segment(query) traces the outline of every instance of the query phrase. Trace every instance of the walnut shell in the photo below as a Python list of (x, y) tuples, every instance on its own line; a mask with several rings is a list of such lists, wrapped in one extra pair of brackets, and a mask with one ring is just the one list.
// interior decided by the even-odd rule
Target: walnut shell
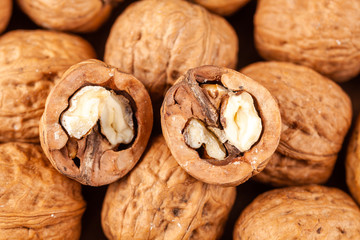
[[(181, 167), (191, 175), (196, 178), (204, 182), (211, 184), (219, 184), (229, 186), (235, 186), (240, 184), (259, 172), (266, 166), (268, 159), (274, 152), (277, 148), (280, 136), (281, 124), (279, 108), (271, 94), (260, 84), (240, 73), (233, 70), (221, 67), (211, 66), (202, 66), (188, 71), (186, 75), (179, 78), (175, 85), (170, 88), (165, 97), (161, 111), (161, 120), (162, 130), (166, 141), (174, 157)], [(250, 149), (244, 152), (239, 152), (229, 141), (223, 142), (228, 154), (224, 160), (209, 159), (206, 155), (202, 155), (199, 151), (188, 146), (184, 134), (184, 130), (190, 119), (198, 119), (205, 123), (205, 125), (217, 128), (221, 130), (226, 127), (222, 120), (223, 116), (220, 107), (216, 106), (202, 88), (201, 85), (208, 82), (215, 83), (225, 88), (230, 92), (236, 94), (242, 92), (248, 92), (254, 99), (255, 105), (262, 122), (262, 132), (258, 140), (252, 145)], [(223, 99), (221, 105), (224, 105)]]
[(120, 15), (112, 27), (106, 46), (104, 60), (109, 64), (117, 67), (122, 71), (133, 74), (137, 78), (144, 83), (150, 94), (152, 101), (155, 103), (160, 101), (168, 88), (176, 81), (178, 77), (185, 73), (188, 69), (206, 64), (211, 64), (234, 68), (237, 62), (238, 41), (235, 31), (227, 21), (221, 17), (210, 13), (200, 6), (183, 1), (173, 0), (152, 0), (148, 1), (139, 1), (132, 4)]
[(16, 0), (21, 9), (38, 25), (48, 29), (77, 32), (89, 32), (96, 31), (108, 18), (114, 6), (116, 0), (39, 0)]
[(44, 109), (46, 98), (50, 90), (67, 68), (76, 63), (89, 58), (95, 57), (95, 52), (88, 42), (79, 37), (67, 34), (42, 30), (16, 30), (4, 34), (0, 39), (0, 129), (0, 142), (14, 141), (31, 142), (39, 142), (38, 124)]
[[(40, 136), (41, 144), (45, 153), (55, 168), (63, 174), (78, 181), (83, 184), (97, 186), (108, 184), (117, 180), (130, 171), (138, 161), (145, 149), (152, 130), (153, 117), (151, 101), (149, 96), (143, 84), (130, 74), (122, 73), (115, 68), (97, 60), (87, 60), (73, 66), (65, 72), (58, 84), (53, 88), (48, 97), (46, 103), (45, 110), (40, 122)], [(135, 135), (133, 139), (129, 144), (112, 147), (102, 133), (97, 124), (90, 131), (88, 135), (82, 137), (80, 140), (70, 137), (60, 122), (61, 115), (69, 106), (70, 97), (81, 88), (88, 85), (95, 86), (101, 86), (113, 90), (116, 94), (121, 95), (128, 99), (132, 109), (135, 128)], [(72, 150), (75, 145), (76, 151), (72, 157)], [(80, 166), (76, 166), (76, 161), (80, 161)]]
[(326, 182), (332, 172), (338, 153), (341, 149), (344, 138), (351, 124), (352, 114), (351, 102), (348, 96), (337, 84), (306, 67), (284, 62), (260, 62), (249, 65), (240, 71), (262, 84), (270, 91), (279, 104), (282, 121), (282, 131), (279, 146), (264, 171), (255, 177), (258, 180), (275, 185), (296, 185)]
[(248, 206), (245, 209), (236, 223), (233, 236), (235, 240), (246, 239), (250, 240), (255, 239), (268, 239), (270, 235), (272, 239), (360, 239), (360, 210), (354, 201), (345, 193), (339, 189), (313, 185), (314, 186), (291, 187), (273, 190), (264, 193), (260, 195)]
[(81, 193), (81, 185), (76, 182), (65, 177), (58, 173), (51, 165), (42, 152), (40, 145), (25, 143), (6, 143), (0, 145), (0, 176), (2, 180), (0, 184), (0, 239), (79, 239), (81, 230), (81, 217), (85, 209), (85, 205)]
[(259, 0), (254, 20), (255, 29), (254, 31), (256, 47), (258, 51), (264, 58), (269, 60), (288, 61), (307, 66), (332, 79), (340, 82), (348, 80), (356, 76), (360, 71), (360, 1), (356, 0), (309, 0), (305, 1), (301, 0), (290, 1), (286, 0)]
[(4, 31), (6, 28), (10, 20), (12, 13), (12, 0), (4, 0), (0, 1), (0, 33)]
[(251, 0), (191, 0), (191, 1), (203, 6), (212, 12), (216, 13), (223, 16), (230, 15), (234, 13)]
[(125, 178), (110, 185), (106, 194), (102, 210), (102, 227), (108, 239), (206, 239), (218, 239), (222, 233), (225, 222), (235, 199), (236, 189), (232, 187), (225, 188), (200, 182), (188, 175), (177, 163), (172, 156), (163, 138), (159, 136), (150, 140), (151, 144), (138, 166)]

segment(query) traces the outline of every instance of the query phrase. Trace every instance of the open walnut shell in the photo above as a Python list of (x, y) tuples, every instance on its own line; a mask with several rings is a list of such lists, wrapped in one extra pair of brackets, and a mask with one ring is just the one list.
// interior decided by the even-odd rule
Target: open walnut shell
[(337, 84), (307, 67), (283, 62), (260, 62), (249, 65), (240, 71), (252, 78), (267, 88), (278, 102), (280, 109), (282, 121), (282, 131), (279, 145), (266, 168), (254, 178), (260, 181), (278, 186), (285, 185), (319, 184), (326, 182), (330, 176), (345, 136), (351, 124), (352, 114), (351, 102), (348, 96)]
[(17, 2), (20, 7), (36, 24), (45, 28), (62, 31), (83, 32), (91, 32), (96, 30), (107, 20), (110, 15), (111, 11), (117, 2), (122, 0), (17, 0)]
[(1, 1), (0, 2), (0, 33), (4, 31), (6, 28), (10, 20), (12, 14), (12, 10), (13, 0), (3, 0)]
[(80, 37), (64, 33), (42, 30), (16, 30), (7, 33), (0, 37), (0, 142), (16, 141), (27, 142), (39, 142), (39, 134), (38, 127), (40, 118), (44, 110), (46, 98), (54, 84), (58, 81), (63, 73), (72, 65), (84, 60), (95, 57), (95, 52), (90, 44)]
[(40, 136), (41, 144), (46, 154), (56, 169), (63, 174), (84, 184), (95, 186), (107, 184), (115, 181), (123, 176), (133, 168), (144, 151), (152, 129), (153, 117), (151, 101), (147, 92), (141, 82), (131, 75), (120, 72), (116, 69), (98, 60), (88, 60), (72, 66), (63, 76), (61, 80), (53, 89), (47, 99), (44, 113), (40, 123)]
[(60, 174), (53, 168), (48, 160), (43, 153), (41, 147), (38, 145), (26, 143), (11, 143), (0, 144), (0, 223), (0, 239), (79, 239), (81, 230), (81, 218), (86, 206), (81, 194), (81, 185), (75, 181), (67, 178)]
[(277, 148), (280, 136), (281, 120), (278, 106), (269, 92), (261, 85), (241, 73), (225, 68), (213, 66), (203, 66), (189, 70), (185, 76), (180, 77), (174, 86), (170, 88), (165, 97), (161, 111), (161, 121), (163, 133), (167, 143), (173, 155), (180, 165), (192, 176), (207, 183), (234, 186), (240, 184), (259, 172), (266, 166), (268, 159)]
[(219, 14), (224, 16), (233, 14), (234, 13), (242, 7), (248, 2), (251, 0), (191, 0), (191, 1), (203, 6), (212, 12)]
[(227, 218), (235, 199), (236, 191), (234, 187), (224, 187), (206, 184), (191, 177), (179, 166), (172, 156), (162, 135), (150, 140), (148, 149), (135, 169), (125, 178), (110, 185), (106, 194), (101, 214), (103, 230), (108, 239), (120, 239), (124, 240), (137, 239), (165, 239), (169, 240), (182, 239), (199, 239), (204, 240), (217, 239), (221, 236)]
[(273, 239), (321, 239), (325, 240), (332, 239), (360, 239), (360, 211), (358, 207), (351, 197), (339, 189), (322, 186), (313, 185), (311, 186), (291, 187), (272, 190), (259, 195), (241, 214), (235, 225), (233, 236), (234, 240), (246, 239), (251, 240), (258, 240), (269, 239), (269, 235)]

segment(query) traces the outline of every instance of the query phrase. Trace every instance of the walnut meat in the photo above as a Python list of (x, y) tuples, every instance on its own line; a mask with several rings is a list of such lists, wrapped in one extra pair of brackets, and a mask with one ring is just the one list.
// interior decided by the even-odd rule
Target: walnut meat
[(1, 179), (0, 186), (0, 239), (79, 239), (81, 230), (81, 217), (85, 209), (85, 203), (82, 197), (80, 184), (61, 175), (53, 168), (42, 152), (40, 145), (25, 143), (6, 143), (0, 145), (0, 175)]
[(118, 0), (16, 0), (21, 8), (36, 24), (45, 28), (63, 31), (82, 32), (91, 32), (97, 30), (109, 17), (112, 9)]
[(349, 196), (339, 189), (322, 186), (312, 185), (314, 186), (291, 187), (273, 190), (264, 193), (257, 197), (242, 213), (235, 226), (233, 236), (235, 240), (245, 239), (252, 240), (259, 239), (257, 240), (268, 239), (270, 235), (272, 239), (360, 239), (360, 211), (357, 205)]
[(339, 82), (348, 80), (360, 73), (360, 1), (356, 0), (306, 0), (308, 1), (298, 0), (291, 1), (285, 0), (259, 0), (254, 20), (255, 30), (254, 29), (256, 47), (258, 51), (264, 58), (269, 60), (288, 61), (307, 66), (328, 77)]
[(279, 141), (281, 125), (279, 108), (272, 96), (263, 86), (242, 74), (230, 69), (213, 66), (202, 66), (188, 71), (186, 75), (179, 78), (175, 85), (170, 88), (165, 97), (161, 111), (161, 118), (162, 130), (167, 143), (175, 159), (189, 174), (198, 179), (207, 183), (234, 186), (239, 184), (261, 171), (267, 163), (268, 159), (275, 151)]
[(7, 33), (0, 38), (0, 142), (14, 141), (31, 142), (39, 142), (38, 124), (44, 109), (46, 98), (50, 90), (67, 68), (76, 63), (89, 58), (95, 57), (94, 51), (88, 42), (79, 37), (63, 33), (53, 32), (42, 30), (15, 30)]
[(341, 149), (344, 138), (351, 124), (352, 113), (351, 102), (348, 96), (337, 84), (306, 67), (284, 62), (258, 62), (245, 67), (241, 72), (262, 84), (270, 91), (279, 104), (282, 121), (282, 129), (280, 143), (275, 153), (264, 170), (254, 178), (262, 182), (277, 185), (297, 185), (326, 182), (332, 172), (338, 153)]
[(191, 0), (191, 1), (203, 6), (204, 7), (213, 12), (222, 15), (230, 15), (234, 13), (248, 2), (251, 0)]
[(84, 184), (95, 186), (104, 185), (115, 181), (130, 171), (138, 161), (146, 147), (152, 129), (153, 117), (151, 100), (143, 84), (130, 74), (122, 73), (115, 68), (97, 60), (88, 60), (73, 66), (65, 72), (60, 81), (50, 93), (47, 99), (44, 113), (40, 122), (40, 138), (43, 149), (53, 165), (59, 172)]
[(158, 102), (162, 99), (165, 92), (176, 80), (190, 68), (206, 64), (212, 64), (232, 68), (236, 67), (238, 44), (238, 40), (235, 32), (229, 23), (223, 18), (210, 13), (200, 6), (183, 1), (173, 0), (152, 0), (148, 1), (138, 1), (129, 6), (118, 18), (112, 28), (106, 44), (105, 54), (104, 58), (107, 63), (117, 67), (124, 72), (130, 73), (144, 83), (154, 103)]
[(188, 175), (177, 163), (172, 156), (162, 136), (159, 136), (151, 140), (151, 144), (138, 166), (125, 178), (110, 185), (107, 191), (102, 210), (102, 227), (108, 239), (164, 239), (168, 240), (179, 239), (218, 239), (222, 233), (225, 222), (235, 199), (236, 189), (232, 187), (225, 188), (200, 182)]
[(4, 31), (6, 28), (9, 22), (12, 12), (12, 0), (4, 0), (0, 1), (0, 33)]

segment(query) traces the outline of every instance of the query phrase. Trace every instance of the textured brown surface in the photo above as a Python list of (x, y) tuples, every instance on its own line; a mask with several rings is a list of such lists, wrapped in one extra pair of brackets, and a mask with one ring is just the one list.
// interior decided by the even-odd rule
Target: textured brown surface
[[(151, 102), (150, 98), (143, 84), (130, 74), (122, 73), (115, 68), (107, 65), (99, 60), (87, 60), (72, 66), (63, 75), (59, 82), (50, 93), (47, 99), (44, 113), (40, 122), (40, 140), (45, 153), (57, 170), (67, 176), (87, 185), (98, 186), (111, 183), (122, 177), (132, 169), (141, 156), (146, 147), (152, 129), (153, 117)], [(113, 148), (99, 131), (96, 126), (92, 128), (90, 133), (79, 140), (73, 138), (78, 149), (76, 155), (80, 162), (80, 167), (76, 165), (69, 155), (70, 148), (67, 145), (71, 140), (60, 123), (60, 116), (68, 107), (70, 97), (81, 88), (88, 85), (101, 86), (119, 92), (124, 92), (122, 95), (128, 99), (133, 110), (136, 133), (134, 139), (128, 145), (120, 146)]]
[(181, 239), (197, 239), (202, 240), (219, 238), (223, 230), (224, 224), (235, 199), (236, 190), (232, 187), (224, 188), (219, 186), (209, 185), (196, 180), (187, 174), (177, 163), (171, 155), (162, 135), (150, 140), (149, 148), (139, 164), (126, 178), (114, 183), (109, 186), (104, 202), (102, 212), (102, 226), (108, 239), (164, 239), (168, 240)]
[(234, 231), (234, 240), (246, 239), (250, 240), (255, 239), (263, 240), (264, 239), (306, 239), (360, 239), (360, 211), (357, 205), (349, 196), (339, 189), (313, 185), (315, 186), (292, 187), (280, 189), (272, 190), (262, 194), (255, 199), (242, 213), (236, 224)]
[(54, 84), (60, 77), (67, 68), (76, 63), (89, 58), (95, 57), (94, 51), (88, 42), (79, 37), (63, 33), (52, 32), (43, 30), (17, 30), (8, 32), (0, 38), (0, 142), (12, 141), (33, 142), (39, 142), (38, 124), (45, 105), (46, 98)]
[(81, 228), (81, 217), (85, 209), (85, 203), (81, 195), (81, 188), (80, 184), (61, 175), (54, 169), (46, 158), (39, 145), (24, 143), (6, 143), (0, 145), (0, 239), (79, 239)]
[(282, 132), (277, 154), (273, 156), (268, 167), (257, 179), (277, 185), (295, 185), (315, 183), (323, 183), (327, 180), (331, 173), (345, 136), (351, 124), (352, 114), (351, 103), (347, 94), (334, 82), (322, 76), (309, 68), (290, 63), (278, 62), (258, 62), (245, 67), (242, 72), (265, 86), (279, 103), (282, 121)]
[(62, 31), (83, 32), (89, 32), (97, 30), (108, 18), (114, 5), (117, 0), (17, 0), (17, 2), (23, 11), (38, 25), (45, 28)]
[[(238, 185), (258, 173), (266, 166), (268, 159), (275, 151), (279, 141), (281, 126), (280, 114), (278, 106), (272, 96), (264, 87), (253, 80), (240, 73), (230, 69), (211, 66), (204, 66), (188, 70), (186, 75), (180, 77), (174, 86), (170, 88), (165, 97), (161, 110), (161, 118), (162, 130), (167, 143), (172, 153), (177, 161), (189, 174), (198, 179), (207, 183), (234, 186)], [(227, 158), (221, 161), (217, 160), (209, 161), (201, 156), (197, 151), (186, 144), (183, 131), (188, 121), (193, 118), (198, 119), (210, 126), (223, 129), (222, 116), (219, 108), (212, 103), (209, 97), (202, 93), (200, 85), (207, 81), (218, 84), (233, 92), (244, 91), (250, 94), (256, 103), (257, 110), (262, 122), (262, 132), (259, 139), (248, 151), (241, 153), (238, 151), (232, 154), (231, 149), (236, 148), (229, 143), (224, 143), (228, 153)]]
[(203, 6), (204, 7), (213, 12), (222, 15), (230, 15), (234, 13), (248, 2), (251, 0), (191, 0), (191, 1)]
[(1, 1), (0, 2), (0, 33), (4, 31), (6, 28), (9, 22), (10, 18), (12, 14), (12, 4), (13, 4), (12, 0), (3, 0)]
[(208, 64), (212, 64), (232, 68), (236, 67), (238, 43), (236, 33), (226, 20), (207, 11), (203, 8), (185, 1), (173, 0), (151, 0), (136, 2), (132, 4), (121, 14), (113, 25), (107, 41), (104, 59), (108, 63), (127, 73), (131, 73), (143, 83), (149, 91), (153, 102), (161, 101), (166, 90), (183, 74), (190, 68)]
[(305, 1), (301, 0), (259, 0), (256, 13), (254, 20), (255, 30), (255, 43), (259, 52), (265, 59), (283, 61), (289, 61), (308, 66), (323, 74), (337, 81), (346, 81), (358, 75), (360, 71), (360, 0), (309, 0)]

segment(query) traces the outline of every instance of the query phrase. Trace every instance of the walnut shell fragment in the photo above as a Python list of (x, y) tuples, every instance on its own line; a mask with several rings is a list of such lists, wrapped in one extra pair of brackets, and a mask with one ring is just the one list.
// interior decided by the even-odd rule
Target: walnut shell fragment
[(121, 0), (17, 0), (18, 4), (24, 13), (26, 13), (36, 24), (45, 28), (62, 31), (83, 32), (92, 32), (97, 30), (108, 18), (116, 2)]
[(347, 81), (360, 73), (360, 1), (356, 0), (309, 0), (305, 1), (299, 0), (292, 1), (284, 0), (259, 0), (257, 6), (254, 22), (255, 45), (261, 56), (268, 60), (287, 61), (307, 66), (332, 79), (339, 82)]
[(272, 239), (360, 239), (360, 210), (354, 201), (345, 193), (339, 189), (322, 186), (312, 185), (314, 186), (291, 187), (280, 189), (271, 190), (260, 195), (248, 206), (245, 209), (236, 223), (233, 235), (234, 240), (246, 239), (251, 240), (256, 240), (268, 239), (270, 235)]
[(16, 141), (27, 142), (39, 142), (39, 134), (38, 127), (40, 118), (44, 110), (46, 98), (51, 89), (60, 78), (64, 71), (72, 65), (83, 60), (95, 57), (95, 52), (89, 43), (80, 37), (63, 33), (40, 30), (17, 30), (5, 33), (0, 39), (0, 142)]
[(185, 1), (171, 0), (151, 0), (149, 1), (139, 1), (132, 4), (120, 15), (112, 27), (106, 46), (104, 58), (107, 63), (117, 67), (122, 71), (132, 74), (141, 81), (149, 91), (153, 103), (160, 102), (168, 88), (183, 74), (190, 68), (210, 64), (234, 68), (237, 62), (238, 40), (235, 32), (231, 25), (222, 17), (210, 13), (200, 6)]
[(238, 185), (259, 172), (266, 166), (268, 159), (276, 149), (279, 141), (281, 126), (281, 119), (279, 109), (271, 94), (261, 85), (242, 74), (230, 69), (213, 66), (203, 66), (189, 70), (185, 76), (180, 77), (174, 86), (170, 88), (165, 97), (161, 111), (161, 118), (162, 130), (166, 141), (174, 157), (183, 169), (194, 177), (207, 183), (233, 186)]
[(335, 83), (307, 67), (281, 62), (260, 62), (249, 65), (240, 71), (266, 87), (277, 101), (279, 105), (282, 119), (282, 131), (279, 146), (266, 167), (255, 179), (265, 183), (269, 183), (277, 186), (300, 185), (315, 183), (325, 183), (330, 176), (345, 136), (351, 124), (352, 114), (351, 102), (347, 94)]
[(115, 68), (97, 60), (88, 60), (75, 65), (65, 72), (60, 81), (50, 93), (47, 99), (44, 113), (40, 123), (40, 136), (41, 144), (46, 154), (55, 168), (63, 174), (78, 181), (83, 184), (95, 186), (107, 184), (115, 181), (123, 176), (131, 170), (139, 159), (144, 151), (152, 129), (153, 117), (151, 101), (147, 92), (141, 82), (131, 75), (119, 71)]
[(81, 230), (81, 218), (86, 206), (81, 194), (81, 185), (76, 182), (65, 177), (58, 173), (51, 165), (43, 153), (39, 145), (24, 143), (6, 143), (0, 145), (0, 176), (1, 180), (0, 185), (0, 239), (79, 239)]
[(172, 156), (163, 138), (159, 136), (149, 141), (151, 145), (136, 168), (125, 178), (110, 185), (106, 194), (102, 210), (102, 227), (108, 239), (165, 239), (169, 240), (182, 239), (218, 239), (221, 235), (230, 210), (235, 200), (236, 189), (232, 187), (224, 187), (206, 184), (191, 177), (179, 166)]
[(234, 13), (251, 0), (190, 0), (206, 8), (210, 11), (224, 16), (230, 15)]
[(12, 0), (4, 0), (0, 1), (0, 33), (4, 31), (6, 28), (10, 20), (12, 13), (12, 4), (13, 6)]

